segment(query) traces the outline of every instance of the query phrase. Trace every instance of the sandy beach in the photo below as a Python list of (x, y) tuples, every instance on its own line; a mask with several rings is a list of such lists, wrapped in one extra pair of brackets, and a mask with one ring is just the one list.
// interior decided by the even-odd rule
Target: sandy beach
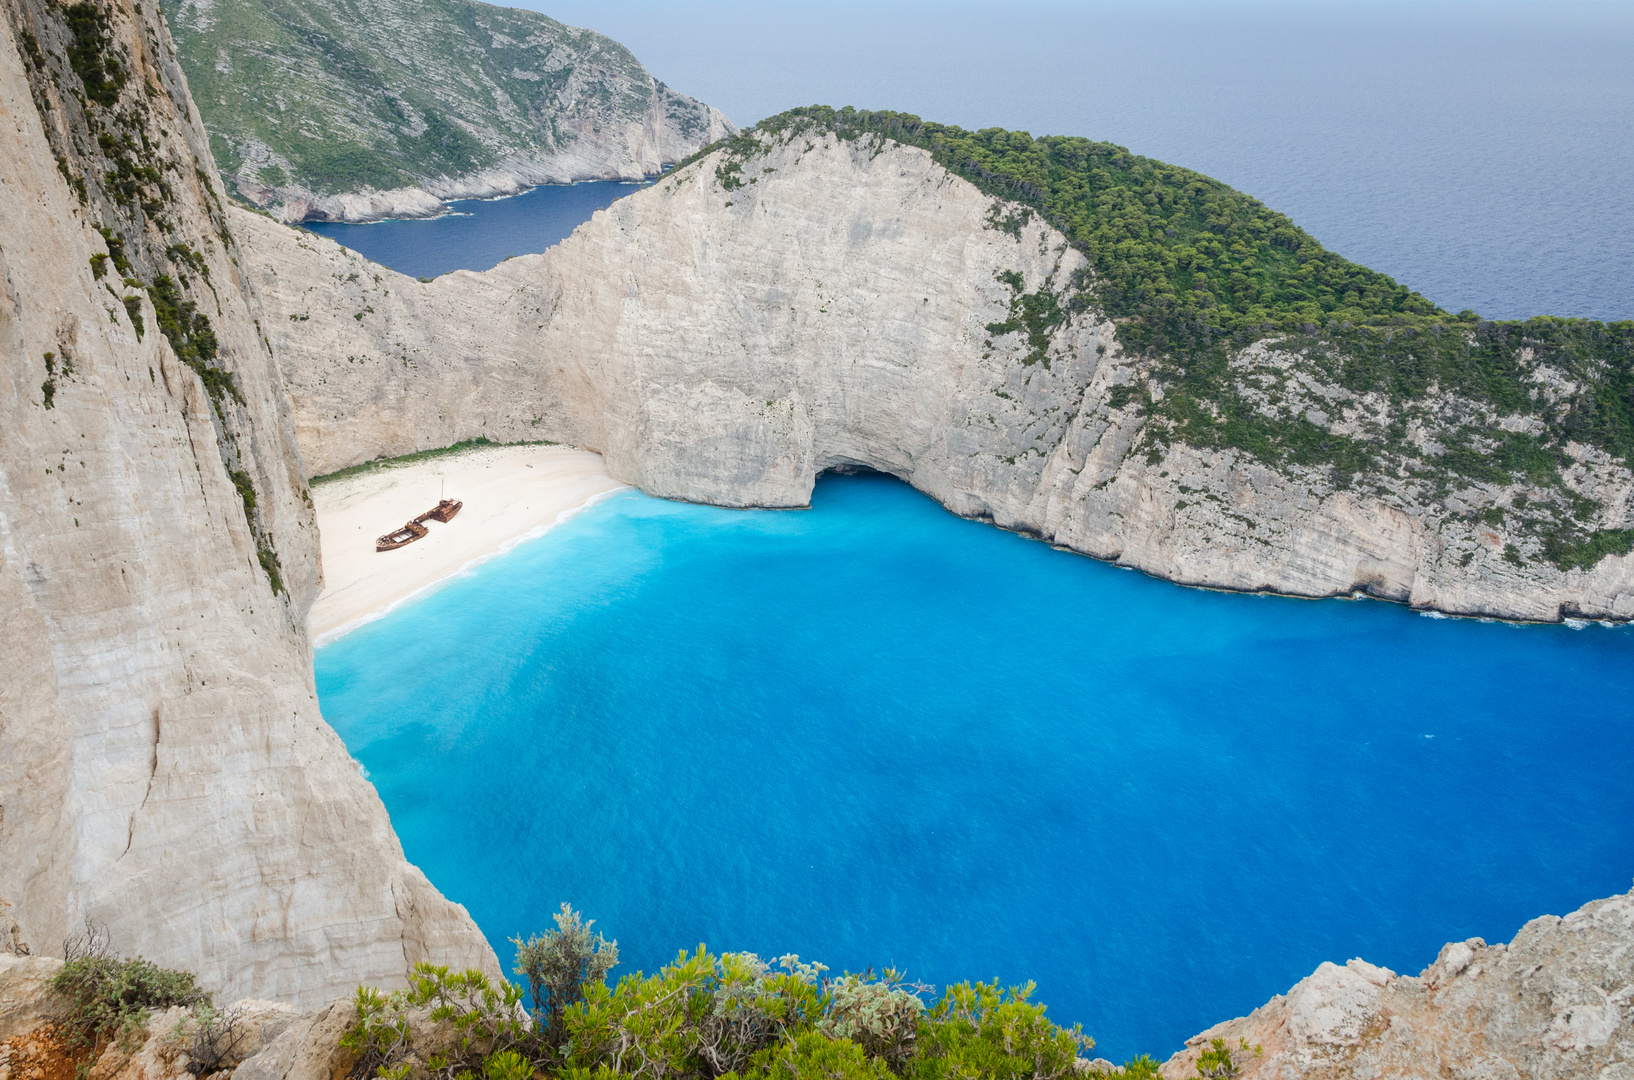
[[(523, 539), (538, 535), (597, 500), (624, 487), (608, 475), (599, 454), (558, 446), (484, 447), (320, 483), (312, 488), (320, 541), (325, 586), (309, 615), (309, 631), (318, 644), (352, 630), (466, 567), (503, 552)], [(429, 535), (400, 549), (379, 554), (374, 540), (436, 505), (441, 491), (465, 504), (450, 523), (428, 522)]]

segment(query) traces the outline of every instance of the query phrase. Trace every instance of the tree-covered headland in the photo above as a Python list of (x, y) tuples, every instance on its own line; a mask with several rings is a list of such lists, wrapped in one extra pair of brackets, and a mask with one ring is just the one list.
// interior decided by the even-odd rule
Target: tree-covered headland
[[(1546, 559), (1562, 570), (1591, 567), (1605, 554), (1634, 548), (1634, 530), (1602, 527), (1600, 506), (1565, 482), (1576, 443), (1625, 464), (1634, 458), (1634, 323), (1541, 317), (1520, 321), (1489, 321), (1468, 310), (1452, 315), (1393, 279), (1334, 254), (1282, 214), (1212, 178), (1090, 139), (988, 129), (970, 131), (901, 113), (812, 106), (784, 112), (691, 158), (722, 151), (715, 177), (729, 193), (745, 184), (744, 167), (772, 147), (817, 134), (882, 147), (887, 140), (927, 150), (936, 162), (996, 199), (989, 226), (1016, 234), (1037, 214), (1086, 256), (1089, 268), (1063, 287), (1024, 293), (1020, 280), (1005, 282), (1015, 295), (1009, 319), (989, 325), (990, 334), (1026, 334), (1026, 363), (1049, 364), (1051, 334), (1074, 312), (1091, 307), (1114, 321), (1121, 351), (1139, 361), (1145, 380), (1119, 389), (1113, 406), (1141, 408), (1149, 418), (1141, 438), (1154, 458), (1169, 444), (1237, 450), (1275, 467), (1320, 472), (1330, 485), (1436, 503), (1461, 492), (1460, 505), (1517, 535), (1511, 560)], [(1300, 403), (1246, 383), (1232, 361), (1257, 341), (1298, 356), (1302, 373), (1344, 391), (1365, 415), (1346, 432), (1312, 418)]]

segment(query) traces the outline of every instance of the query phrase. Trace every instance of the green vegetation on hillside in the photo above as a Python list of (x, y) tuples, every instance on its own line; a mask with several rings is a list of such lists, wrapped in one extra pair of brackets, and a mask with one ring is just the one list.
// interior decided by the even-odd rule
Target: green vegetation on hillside
[[(218, 304), (204, 251), (231, 248), (223, 204), (185, 146), (164, 129), (164, 117), (174, 117), (174, 105), (133, 56), (132, 43), (142, 42), (152, 62), (160, 45), (150, 26), (128, 22), (131, 12), (102, 0), (37, 5), (14, 13), (31, 94), (59, 172), (108, 248), (89, 256), (90, 271), (117, 306), (106, 309), (115, 323), (121, 307), (139, 342), (149, 329), (143, 299), (153, 305), (154, 320), (178, 358), (200, 377), (215, 414), (222, 462), (230, 476), (249, 478), (243, 467), (249, 448), (239, 446), (239, 428), (230, 413), (244, 401), (205, 309)], [(276, 548), (252, 498), (244, 501), (259, 560), (275, 593), (284, 591)], [(46, 379), (41, 385), (42, 407), (53, 410), (74, 384), (71, 354), (65, 349), (60, 359), (45, 353)]]
[(481, 447), (544, 445), (556, 445), (548, 440), (507, 443), (493, 442), (482, 435), (447, 446), (420, 451), (395, 457), (375, 459), (329, 473), (311, 477), (307, 483), (312, 486), (382, 470), (408, 465)]
[(114, 106), (127, 79), (125, 67), (109, 50), (111, 36), (106, 12), (94, 3), (80, 2), (64, 9), (72, 41), (68, 55), (71, 67), (81, 80), (87, 98), (105, 108)]
[[(640, 1077), (649, 1080), (714, 1080), (726, 1076), (769, 1080), (1066, 1080), (1084, 1076), (1079, 1056), (1094, 1044), (1080, 1029), (1056, 1026), (1032, 998), (1032, 985), (1002, 990), (997, 983), (956, 984), (928, 1003), (929, 986), (908, 983), (895, 971), (828, 977), (824, 966), (787, 955), (770, 964), (751, 954), (682, 953), (655, 975), (630, 974), (609, 988), (604, 977), (617, 960), (617, 948), (564, 904), (553, 930), (518, 945), (516, 972), (530, 983), (527, 1013), (522, 987), (423, 963), (415, 967), (409, 988), (390, 994), (359, 988), (354, 1021), (341, 1043), (359, 1056), (352, 1076), (396, 1080), (527, 1080), (540, 1074), (583, 1080)], [(1155, 1079), (1157, 1062), (1144, 1056), (1126, 1064), (1126, 1080)], [(416, 1010), (429, 1010), (429, 1026), (410, 1019)]]
[[(1335, 487), (1412, 487), (1419, 497), (1437, 501), (1474, 485), (1529, 485), (1534, 492), (1503, 508), (1501, 522), (1532, 541), (1528, 548), (1563, 569), (1589, 567), (1605, 553), (1630, 550), (1629, 531), (1596, 527), (1597, 505), (1565, 484), (1568, 442), (1593, 447), (1624, 463), (1634, 460), (1634, 323), (1540, 317), (1520, 322), (1489, 322), (1467, 311), (1452, 316), (1396, 281), (1328, 251), (1283, 215), (1212, 178), (1088, 139), (986, 129), (974, 132), (905, 114), (814, 106), (787, 111), (694, 156), (724, 149), (715, 177), (729, 193), (745, 185), (743, 167), (773, 145), (828, 132), (846, 141), (890, 140), (928, 150), (936, 162), (998, 200), (987, 224), (1016, 237), (1035, 213), (1086, 255), (1091, 270), (1068, 284), (1027, 294), (1016, 274), (1001, 279), (1011, 293), (1009, 317), (986, 328), (995, 337), (1020, 332), (1027, 348), (1022, 365), (1049, 364), (1049, 344), (1068, 313), (1092, 305), (1116, 321), (1118, 343), (1146, 365), (1150, 383), (1117, 388), (1112, 405), (1121, 408), (1137, 400), (1150, 419), (1142, 435), (1154, 462), (1169, 444), (1240, 451), (1271, 466), (1323, 469)], [(1287, 371), (1252, 388), (1234, 365), (1243, 346), (1266, 339), (1298, 359), (1300, 373), (1382, 406), (1389, 421), (1341, 434), (1314, 418)], [(1434, 450), (1405, 441), (1410, 425), (1433, 433)]]
[(658, 98), (669, 122), (695, 145), (708, 133), (708, 109), (656, 82), (624, 47), (594, 32), (569, 27), (536, 12), (461, 0), (163, 0), (162, 4), (220, 169), (252, 188), (297, 185), (320, 194), (396, 188), (431, 179), (471, 174), (516, 155), (541, 156), (642, 120)]
[[(1089, 257), (1096, 278), (1087, 285), (1097, 304), (1111, 316), (1126, 320), (1119, 337), (1133, 345), (1164, 350), (1206, 346), (1226, 335), (1346, 321), (1354, 324), (1423, 316), (1449, 318), (1426, 299), (1385, 276), (1332, 254), (1285, 217), (1250, 197), (1202, 174), (1133, 154), (1119, 146), (1078, 137), (1042, 136), (993, 128), (973, 132), (906, 114), (811, 106), (770, 117), (726, 145), (730, 157), (740, 160), (758, 151), (761, 141), (819, 129), (849, 140), (872, 134), (929, 150), (937, 162), (986, 192), (1038, 212)], [(995, 219), (997, 227), (1018, 230), (1021, 218)]]

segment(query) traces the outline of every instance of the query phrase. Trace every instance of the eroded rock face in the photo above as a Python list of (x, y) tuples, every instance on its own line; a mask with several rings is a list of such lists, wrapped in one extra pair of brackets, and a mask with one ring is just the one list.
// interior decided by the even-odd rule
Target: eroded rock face
[(1397, 974), (1354, 959), (1342, 968), (1330, 963), (1247, 1017), (1225, 1022), (1196, 1036), (1161, 1068), (1167, 1080), (1196, 1076), (1197, 1056), (1217, 1039), (1225, 1040), (1245, 1078), (1333, 1077), (1556, 1078), (1594, 1077), (1621, 1080), (1634, 1076), (1634, 893), (1593, 902), (1566, 917), (1543, 916), (1527, 924), (1508, 945), (1488, 945), (1480, 939), (1447, 944), (1433, 964), (1416, 977)]
[[(0, 339), (8, 359), (0, 380), (0, 873), (8, 938), (49, 954), (88, 918), (107, 925), (116, 950), (195, 972), (222, 999), (254, 994), (303, 1004), (326, 1000), (365, 979), (400, 984), (409, 963), (421, 958), (498, 970), (494, 956), (463, 909), (446, 901), (403, 857), (380, 800), (318, 711), (304, 616), (320, 584), (315, 527), (290, 411), (263, 330), (267, 318), (221, 210), (222, 194), (162, 20), (151, 2), (92, 5), (100, 18), (70, 29), (60, 4), (6, 0), (0, 35)], [(92, 88), (67, 60), (75, 33), (119, 76)]]
[[(1506, 528), (1482, 523), (1472, 508), (1525, 494), (1491, 486), (1450, 495), (1407, 477), (1377, 477), (1371, 487), (1344, 488), (1325, 468), (1273, 467), (1244, 453), (1147, 438), (1140, 393), (1162, 394), (1148, 362), (1123, 354), (1111, 323), (1089, 305), (1071, 308), (1041, 338), (1023, 327), (1028, 304), (1065, 296), (1084, 259), (1057, 231), (986, 196), (914, 147), (812, 134), (773, 145), (731, 174), (719, 153), (608, 207), (552, 251), (419, 284), (329, 243), (235, 211), (259, 288), (274, 314), (269, 329), (286, 380), (304, 459), (314, 473), (479, 436), (497, 440), (555, 439), (602, 451), (614, 476), (656, 495), (734, 506), (804, 506), (817, 475), (829, 467), (862, 466), (898, 475), (953, 510), (1181, 583), (1316, 597), (1362, 593), (1447, 612), (1542, 620), (1634, 617), (1634, 555), (1605, 557), (1587, 571), (1516, 557)], [(1253, 343), (1231, 361), (1231, 376), (1266, 409), (1315, 417), (1334, 431), (1382, 430), (1381, 405), (1315, 378), (1273, 340)], [(1567, 482), (1597, 504), (1603, 528), (1634, 526), (1634, 472), (1585, 449)]]
[(19, 955), (0, 950), (0, 1040), (28, 1034), (43, 1026), (59, 1022), (67, 1016), (67, 1003), (52, 992), (51, 982), (61, 968), (63, 962), (54, 958)]

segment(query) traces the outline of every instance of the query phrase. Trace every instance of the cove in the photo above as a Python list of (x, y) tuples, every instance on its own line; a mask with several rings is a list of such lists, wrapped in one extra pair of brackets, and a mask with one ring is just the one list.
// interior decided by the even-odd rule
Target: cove
[(434, 277), (460, 269), (486, 271), (512, 256), (542, 252), (567, 237), (594, 213), (646, 184), (617, 181), (592, 181), (569, 185), (541, 185), (515, 196), (490, 200), (458, 200), (448, 203), (452, 213), (432, 219), (397, 219), (361, 224), (329, 222), (306, 223), (303, 227), (330, 238), (380, 264), (410, 276)]
[(893, 965), (924, 981), (1032, 979), (1057, 1022), (1082, 1022), (1106, 1057), (1165, 1056), (1205, 1026), (1249, 1011), (1327, 961), (1361, 957), (1415, 975), (1448, 939), (1508, 940), (1525, 920), (1628, 889), (1634, 866), (1634, 634), (1629, 628), (1521, 626), (1426, 617), (1392, 604), (1234, 595), (1182, 588), (958, 518), (895, 479), (823, 477), (808, 511), (731, 511), (622, 493), (411, 604), (316, 651), (321, 707), (381, 794), (409, 858), (478, 921), (509, 970), (512, 936), (545, 928), (556, 905), (569, 900), (621, 946), (617, 975), (656, 968), (684, 947), (800, 954), (840, 970)]

